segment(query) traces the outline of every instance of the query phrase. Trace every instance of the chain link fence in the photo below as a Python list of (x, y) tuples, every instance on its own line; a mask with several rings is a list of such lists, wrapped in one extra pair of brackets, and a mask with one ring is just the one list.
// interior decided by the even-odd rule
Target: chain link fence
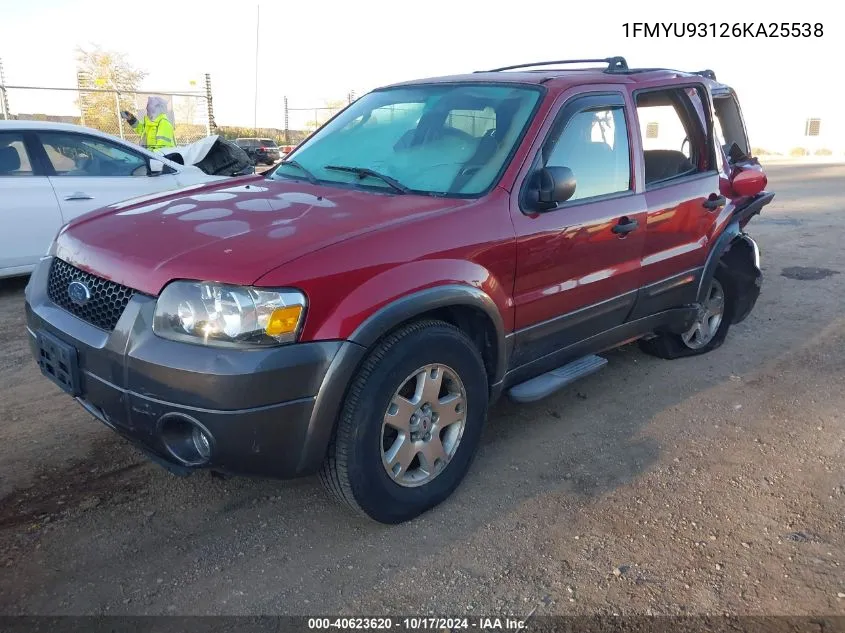
[(285, 96), (279, 115), (277, 126), (258, 128), (252, 126), (218, 125), (214, 118), (210, 76), (205, 74), (205, 90), (194, 92), (146, 91), (121, 90), (103, 86), (93, 87), (90, 81), (78, 74), (76, 88), (11, 85), (6, 83), (0, 59), (0, 119), (38, 120), (76, 124), (99, 130), (132, 143), (139, 143), (140, 136), (121, 116), (121, 112), (128, 111), (140, 120), (144, 117), (148, 96), (160, 97), (166, 102), (168, 119), (173, 122), (177, 145), (189, 144), (212, 134), (219, 134), (229, 140), (247, 137), (272, 139), (284, 148), (293, 148), (355, 100), (355, 92), (351, 91), (342, 99), (328, 100), (318, 107), (290, 101)]
[(213, 117), (210, 111), (208, 97), (204, 94), (190, 93), (140, 92), (129, 92), (97, 88), (55, 88), (7, 85), (0, 88), (0, 118), (12, 119), (50, 121), (77, 124), (96, 129), (134, 143), (139, 142), (139, 135), (121, 116), (121, 111), (129, 111), (141, 121), (144, 117), (148, 96), (158, 96), (166, 102), (168, 118), (173, 122), (177, 144), (182, 145), (194, 142), (212, 133)]
[(285, 128), (287, 131), (311, 133), (318, 128), (323, 125), (348, 105), (347, 102), (331, 103), (328, 105), (313, 107), (303, 106), (291, 106), (286, 99), (285, 116)]

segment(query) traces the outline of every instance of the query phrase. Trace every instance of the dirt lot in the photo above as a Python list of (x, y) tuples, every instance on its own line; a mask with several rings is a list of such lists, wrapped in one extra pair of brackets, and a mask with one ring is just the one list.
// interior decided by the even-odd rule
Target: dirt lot
[(0, 284), (0, 612), (7, 614), (302, 614), (325, 613), (555, 614), (620, 613), (845, 614), (845, 393), (841, 387), (845, 370), (845, 251), (845, 165), (780, 166), (770, 168), (771, 187), (779, 196), (750, 226), (763, 251), (764, 292), (753, 315), (732, 330), (724, 347), (707, 356), (676, 362), (654, 360), (630, 346), (610, 354), (608, 368), (532, 407), (503, 402), (494, 409), (479, 455), (464, 485), (446, 504), (411, 523), (388, 528), (352, 516), (326, 499), (315, 479), (287, 482), (174, 477), (152, 465), (40, 377), (26, 346), (22, 314), (23, 281)]

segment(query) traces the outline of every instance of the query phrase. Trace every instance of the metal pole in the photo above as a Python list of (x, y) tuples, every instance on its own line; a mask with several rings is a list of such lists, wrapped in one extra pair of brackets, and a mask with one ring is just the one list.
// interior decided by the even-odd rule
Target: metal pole
[(288, 99), (286, 95), (284, 98), (284, 123), (285, 141), (285, 145), (290, 145), (289, 122), (289, 116)]
[(258, 86), (258, 72), (259, 50), (259, 36), (260, 14), (260, 5), (257, 5), (256, 37), (255, 66), (255, 83), (254, 106), (254, 127), (255, 133), (257, 136), (257, 108)]
[(120, 99), (119, 92), (115, 91), (115, 103), (116, 113), (119, 125), (119, 130), (121, 140), (125, 140), (123, 121), (120, 111)]
[(211, 130), (210, 119), (208, 111), (209, 106), (207, 105), (206, 111), (205, 124), (206, 135), (207, 137), (211, 135)]
[(77, 71), (78, 102), (80, 111), (80, 122), (82, 126), (85, 126), (85, 96), (82, 89), (87, 85), (87, 77), (83, 71)]
[(216, 130), (216, 123), (214, 119), (211, 83), (210, 74), (206, 73), (205, 76), (206, 91), (207, 107), (207, 112), (206, 123), (207, 135), (210, 135), (212, 127)]
[(2, 110), (3, 118), (4, 120), (8, 120), (11, 114), (9, 109), (7, 91), (5, 84), (5, 77), (2, 59), (0, 59), (0, 110)]

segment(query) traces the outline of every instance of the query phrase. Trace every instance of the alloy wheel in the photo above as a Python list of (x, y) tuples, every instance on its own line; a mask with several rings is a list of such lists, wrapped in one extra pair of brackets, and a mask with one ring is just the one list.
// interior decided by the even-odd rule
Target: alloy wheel
[(381, 452), (384, 468), (395, 483), (407, 487), (415, 487), (429, 483), (444, 470), (457, 451), (466, 423), (466, 392), (462, 381), (455, 371), (443, 364), (432, 364), (422, 367), (404, 379), (391, 399), (383, 418), (381, 438)]
[(715, 277), (712, 281), (707, 297), (700, 308), (696, 321), (688, 331), (681, 335), (683, 342), (691, 349), (701, 349), (710, 343), (716, 335), (722, 322), (725, 308), (725, 293), (722, 285)]

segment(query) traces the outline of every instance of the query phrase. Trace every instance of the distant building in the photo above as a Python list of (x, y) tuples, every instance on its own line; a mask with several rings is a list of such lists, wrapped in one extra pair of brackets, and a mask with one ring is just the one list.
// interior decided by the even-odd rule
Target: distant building
[(829, 155), (845, 157), (845, 119), (842, 115), (841, 107), (833, 99), (819, 98), (818, 100), (804, 99), (799, 103), (770, 104), (768, 111), (761, 111), (763, 108), (747, 109), (745, 115), (752, 147), (758, 150), (785, 155)]

